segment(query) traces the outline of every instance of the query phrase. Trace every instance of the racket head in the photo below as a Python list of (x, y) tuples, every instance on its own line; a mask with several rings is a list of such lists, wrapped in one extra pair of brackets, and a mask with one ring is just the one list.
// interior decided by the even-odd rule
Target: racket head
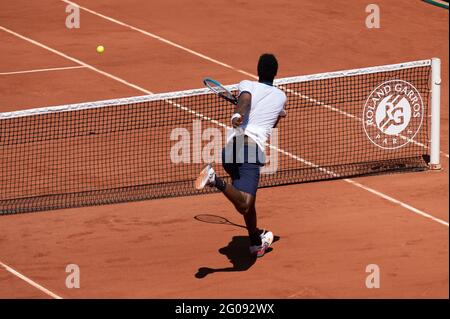
[(222, 98), (236, 105), (238, 101), (236, 97), (219, 82), (211, 78), (205, 78), (203, 81), (204, 85), (210, 89), (213, 92), (217, 94)]

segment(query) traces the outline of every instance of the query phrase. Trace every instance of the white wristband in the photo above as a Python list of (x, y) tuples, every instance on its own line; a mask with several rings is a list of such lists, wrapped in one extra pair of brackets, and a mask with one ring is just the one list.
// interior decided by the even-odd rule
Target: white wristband
[(237, 113), (234, 113), (231, 118), (231, 122), (232, 121), (236, 118), (242, 118), (241, 114)]

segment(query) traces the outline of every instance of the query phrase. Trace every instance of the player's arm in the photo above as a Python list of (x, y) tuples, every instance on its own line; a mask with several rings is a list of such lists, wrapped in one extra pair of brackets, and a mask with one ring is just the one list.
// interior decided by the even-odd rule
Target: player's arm
[(237, 105), (236, 105), (234, 113), (232, 117), (232, 124), (234, 128), (236, 128), (240, 126), (242, 122), (245, 115), (246, 114), (250, 111), (251, 105), (251, 94), (248, 92), (242, 92), (239, 96)]

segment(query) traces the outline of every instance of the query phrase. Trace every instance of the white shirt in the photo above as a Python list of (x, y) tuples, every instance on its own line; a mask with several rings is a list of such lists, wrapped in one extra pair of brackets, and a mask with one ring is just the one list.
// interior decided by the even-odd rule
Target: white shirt
[(287, 98), (283, 91), (273, 86), (254, 81), (245, 80), (240, 82), (238, 88), (239, 94), (246, 92), (251, 93), (251, 107), (249, 112), (245, 114), (239, 130), (234, 130), (228, 135), (227, 143), (235, 136), (242, 133), (248, 136), (254, 140), (263, 152), (265, 151), (265, 145), (272, 132), (273, 127), (279, 116), (284, 112), (284, 108)]

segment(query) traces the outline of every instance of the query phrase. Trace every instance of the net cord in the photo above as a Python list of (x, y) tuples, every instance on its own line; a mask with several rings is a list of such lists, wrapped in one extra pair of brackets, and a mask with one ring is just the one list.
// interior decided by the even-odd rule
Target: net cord
[[(83, 103), (44, 107), (8, 112), (4, 112), (0, 113), (0, 120), (21, 117), (52, 113), (73, 111), (96, 108), (135, 103), (141, 103), (158, 100), (166, 100), (186, 97), (194, 95), (210, 94), (210, 90), (206, 87), (201, 89), (196, 89), (173, 92), (114, 99)], [(308, 75), (276, 79), (273, 84), (279, 86), (285, 84), (295, 83), (344, 77), (392, 71), (431, 65), (431, 59), (395, 64), (348, 70)], [(224, 85), (225, 88), (232, 91), (237, 89), (237, 84), (231, 85)]]

